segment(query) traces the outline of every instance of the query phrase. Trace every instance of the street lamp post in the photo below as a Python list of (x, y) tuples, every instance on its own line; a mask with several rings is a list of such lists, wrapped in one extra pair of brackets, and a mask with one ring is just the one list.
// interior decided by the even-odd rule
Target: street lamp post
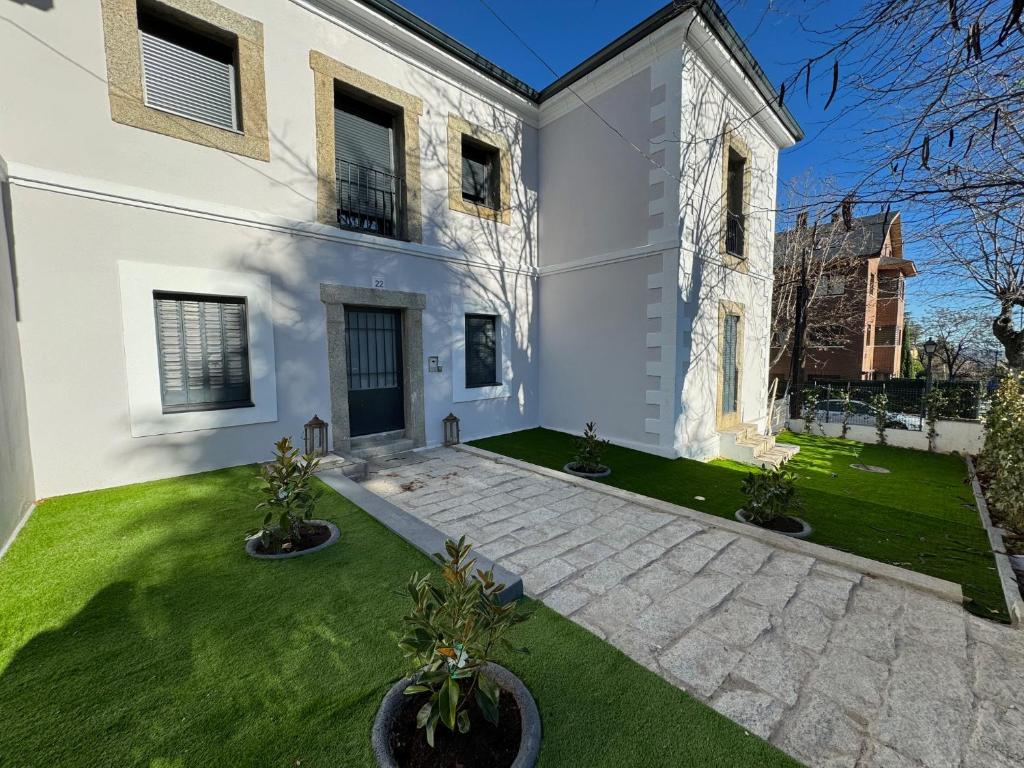
[(926, 357), (926, 394), (931, 391), (933, 384), (932, 363), (933, 357), (939, 344), (929, 336), (929, 339), (923, 343), (923, 347)]

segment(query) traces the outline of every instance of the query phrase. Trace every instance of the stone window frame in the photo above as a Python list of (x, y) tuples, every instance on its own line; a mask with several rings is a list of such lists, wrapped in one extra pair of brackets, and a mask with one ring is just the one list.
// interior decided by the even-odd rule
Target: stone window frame
[(310, 50), (309, 65), (314, 74), (317, 175), (317, 222), (337, 227), (337, 187), (335, 157), (335, 95), (337, 86), (377, 101), (384, 102), (401, 116), (400, 159), (405, 191), (404, 208), (405, 217), (401, 239), (415, 243), (422, 243), (423, 222), (421, 204), (420, 118), (423, 113), (423, 100), (345, 64), (319, 51)]
[[(720, 299), (718, 318), (718, 354), (716, 398), (716, 422), (718, 430), (736, 426), (742, 422), (742, 383), (744, 367), (743, 360), (745, 341), (745, 329), (746, 317), (745, 306), (739, 303)], [(740, 319), (737, 326), (736, 356), (738, 372), (737, 381), (737, 410), (727, 418), (723, 412), (724, 400), (724, 346), (725, 320), (728, 315), (738, 315)]]
[(347, 453), (351, 448), (351, 423), (350, 419), (345, 308), (350, 306), (401, 310), (402, 326), (402, 355), (405, 437), (412, 440), (414, 447), (424, 447), (426, 443), (424, 404), (423, 315), (427, 302), (426, 294), (328, 283), (320, 283), (320, 299), (325, 306), (329, 380), (330, 386), (332, 443), (336, 452)]
[(196, 27), (200, 32), (212, 28), (229, 35), (235, 39), (238, 99), (241, 116), (241, 131), (234, 131), (146, 105), (144, 98), (142, 59), (139, 41), (138, 0), (101, 0), (111, 118), (118, 123), (262, 161), (270, 161), (264, 57), (264, 35), (262, 23), (208, 0), (146, 0), (147, 5), (166, 11), (171, 17)]
[[(511, 189), (511, 160), (509, 144), (506, 138), (501, 134), (471, 123), (456, 114), (448, 114), (448, 164), (449, 208), (454, 211), (507, 225), (511, 223), (511, 209), (509, 205)], [(464, 200), (462, 194), (462, 149), (463, 137), (468, 137), (497, 151), (499, 156), (499, 208), (495, 209)]]
[[(746, 224), (750, 216), (752, 165), (753, 156), (749, 146), (743, 138), (733, 129), (725, 127), (722, 155), (722, 180), (719, 252), (722, 262), (729, 268), (744, 273), (749, 273), (750, 229)], [(728, 203), (729, 150), (734, 151), (744, 159), (744, 170), (742, 204), (744, 223), (743, 254), (739, 257), (728, 252), (726, 246)]]

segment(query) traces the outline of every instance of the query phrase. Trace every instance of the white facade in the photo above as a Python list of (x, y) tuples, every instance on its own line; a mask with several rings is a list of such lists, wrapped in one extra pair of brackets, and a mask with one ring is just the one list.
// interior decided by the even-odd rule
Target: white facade
[[(355, 0), (218, 0), (262, 25), (269, 161), (113, 121), (101, 3), (58, 3), (47, 11), (33, 4), (7, 4), (1, 11), (0, 50), (22, 66), (0, 68), (6, 118), (0, 122), (0, 154), (7, 160), (19, 314), (17, 323), (26, 404), (4, 392), (4, 413), (22, 414), (32, 439), (5, 439), (5, 445), (32, 455), (36, 497), (178, 475), (264, 459), (272, 442), (287, 433), (301, 441), (302, 426), (315, 413), (334, 423), (330, 351), (321, 284), (422, 295), (422, 359), (406, 360), (421, 375), (423, 440), (427, 446), (442, 441), (441, 418), (453, 411), (461, 419), (463, 440), (543, 425), (578, 432), (585, 421), (596, 419), (603, 437), (664, 455), (715, 456), (718, 306), (723, 299), (745, 307), (741, 397), (743, 420), (763, 419), (767, 383), (771, 248), (777, 148), (793, 142), (772, 110), (758, 107), (757, 93), (724, 47), (708, 36), (701, 20), (676, 17), (572, 86), (626, 136), (625, 141), (566, 91), (538, 103)], [(309, 52), (314, 51), (423, 101), (417, 126), (422, 242), (405, 242), (340, 229), (318, 221), (316, 92)], [(247, 298), (253, 408), (195, 413), (162, 413), (152, 310), (152, 291), (228, 294)], [(507, 141), (509, 223), (471, 215), (449, 204), (449, 119), (451, 115)], [(716, 264), (723, 125), (736, 125), (752, 153), (751, 209), (756, 221), (747, 273)], [(464, 317), (477, 312), (498, 317), (498, 380), (493, 386), (466, 389)], [(4, 461), (1, 482), (24, 476), (29, 456)], [(12, 370), (19, 353), (4, 335), (4, 371)], [(2, 283), (5, 329), (12, 327), (11, 292)], [(210, 6), (205, 0), (175, 0), (180, 5)], [(4, 514), (24, 501), (4, 498)], [(16, 417), (2, 423), (6, 431), (17, 433)]]

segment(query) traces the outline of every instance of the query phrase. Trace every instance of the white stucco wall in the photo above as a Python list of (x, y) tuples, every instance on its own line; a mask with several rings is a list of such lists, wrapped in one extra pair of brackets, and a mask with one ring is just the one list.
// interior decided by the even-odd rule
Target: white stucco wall
[[(936, 422), (936, 451), (942, 453), (952, 453), (978, 455), (984, 446), (984, 428), (980, 422), (957, 420)], [(887, 445), (897, 447), (928, 451), (929, 447), (927, 429), (927, 425), (923, 431), (911, 430), (887, 429), (886, 434)], [(876, 444), (878, 440), (877, 431), (872, 427), (857, 425), (849, 425), (848, 439), (867, 444)], [(840, 437), (842, 430), (841, 423), (816, 423), (811, 434), (820, 434), (832, 437)], [(794, 432), (802, 432), (804, 428), (804, 420), (800, 419), (790, 419), (786, 425)]]
[(0, 554), (3, 550), (35, 497), (34, 485), (20, 346), (17, 327), (16, 300), (13, 270), (16, 265), (11, 247), (13, 239), (7, 207), (8, 192), (5, 162), (0, 157)]
[[(461, 419), (465, 439), (534, 426), (538, 422), (536, 313), (533, 277), (520, 273), (505, 273), (339, 243), (51, 192), (15, 187), (13, 197), (19, 243), (26, 253), (47, 255), (21, 264), (22, 344), (38, 493), (46, 496), (204, 470), (265, 459), (273, 441), (288, 433), (300, 441), (302, 424), (315, 413), (331, 420), (324, 307), (318, 294), (321, 281), (368, 287), (374, 277), (384, 277), (387, 289), (426, 293), (428, 303), (422, 320), (427, 444), (441, 442), (441, 420), (452, 409)], [(132, 438), (118, 265), (122, 259), (265, 276), (271, 284), (277, 390), (275, 422)], [(506, 397), (460, 403), (452, 403), (453, 296), (478, 296), (505, 307), (516, 320), (511, 342), (509, 391)], [(443, 373), (426, 373), (426, 357), (440, 356)]]

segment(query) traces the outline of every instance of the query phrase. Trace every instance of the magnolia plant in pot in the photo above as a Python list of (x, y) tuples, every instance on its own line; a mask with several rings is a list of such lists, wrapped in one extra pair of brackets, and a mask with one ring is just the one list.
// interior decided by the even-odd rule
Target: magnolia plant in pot
[(745, 507), (736, 512), (736, 518), (742, 521), (797, 538), (807, 538), (813, 531), (808, 523), (791, 513), (799, 509), (801, 505), (796, 495), (796, 475), (784, 466), (773, 468), (763, 466), (760, 472), (749, 472), (742, 483), (742, 491), (746, 497)]
[(499, 597), (506, 586), (495, 582), (492, 571), (473, 570), (476, 563), (464, 538), (445, 541), (446, 554), (434, 554), (442, 567), (442, 582), (438, 584), (429, 576), (414, 575), (407, 586), (414, 607), (403, 620), (404, 632), (398, 645), (415, 670), (411, 676), (397, 683), (385, 697), (373, 728), (373, 747), (379, 766), (421, 768), (452, 765), (529, 768), (536, 762), (540, 737), (539, 716), (534, 701), (521, 681), (494, 661), (499, 650), (526, 652), (513, 646), (508, 633), (528, 617), (515, 600), (502, 605)]
[(572, 460), (562, 468), (566, 472), (580, 477), (591, 478), (602, 478), (611, 475), (611, 470), (601, 462), (603, 452), (609, 441), (597, 438), (596, 422), (587, 422), (583, 435), (575, 440), (575, 452)]
[(260, 558), (292, 557), (324, 548), (338, 540), (338, 528), (328, 521), (313, 519), (313, 513), (321, 493), (313, 486), (313, 475), (318, 470), (319, 460), (313, 456), (301, 456), (288, 437), (284, 437), (275, 444), (275, 458), (260, 468), (260, 493), (263, 499), (255, 508), (264, 514), (261, 526), (247, 534), (246, 549), (250, 555)]

